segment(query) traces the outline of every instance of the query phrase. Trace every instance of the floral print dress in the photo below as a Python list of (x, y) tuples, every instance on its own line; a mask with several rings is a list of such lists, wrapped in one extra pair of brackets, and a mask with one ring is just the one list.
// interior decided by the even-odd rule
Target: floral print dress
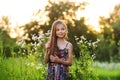
[[(47, 76), (46, 80), (67, 80), (67, 78), (68, 66), (58, 63), (54, 63), (50, 62), (48, 63)], [(63, 49), (59, 49), (58, 57), (64, 60), (66, 60), (68, 52), (66, 48), (66, 47)], [(67, 47), (68, 42), (66, 45)]]

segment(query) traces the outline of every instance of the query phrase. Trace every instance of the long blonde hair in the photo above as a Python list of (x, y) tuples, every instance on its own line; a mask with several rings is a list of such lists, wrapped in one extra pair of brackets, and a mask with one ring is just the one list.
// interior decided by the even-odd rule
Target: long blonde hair
[[(63, 20), (57, 20), (53, 22), (51, 29), (50, 42), (50, 54), (54, 55), (55, 54), (58, 52), (57, 40), (56, 31), (56, 27), (60, 24), (62, 24), (66, 29), (68, 33), (67, 26), (64, 22)], [(65, 36), (66, 39), (67, 35), (67, 33)]]

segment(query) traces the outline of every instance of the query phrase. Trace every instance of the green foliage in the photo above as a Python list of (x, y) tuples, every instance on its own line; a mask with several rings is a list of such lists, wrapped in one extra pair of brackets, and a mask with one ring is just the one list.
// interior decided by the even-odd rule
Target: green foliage
[[(6, 80), (14, 80), (12, 79), (18, 80), (16, 79), (23, 80), (21, 79), (30, 80), (34, 79), (37, 80), (44, 80), (46, 75), (46, 70), (47, 65), (45, 64), (44, 63), (43, 59), (45, 51), (44, 45), (48, 39), (49, 33), (45, 33), (47, 34), (39, 34), (39, 36), (33, 35), (32, 34), (32, 38), (35, 42), (34, 43), (26, 44), (25, 41), (24, 36), (23, 39), (17, 41), (17, 43), (19, 47), (19, 51), (16, 53), (15, 52), (14, 50), (10, 50), (13, 51), (10, 53), (14, 54), (13, 57), (8, 57), (10, 58), (5, 57), (1, 57), (1, 59), (0, 63), (1, 67), (0, 67), (2, 74), (1, 72), (0, 77), (3, 73), (5, 77), (1, 77), (1, 79)], [(72, 80), (76, 79), (77, 80), (81, 79), (82, 80), (97, 80), (97, 76), (94, 72), (93, 65), (94, 53), (93, 51), (95, 48), (92, 43), (87, 42), (87, 40), (83, 37), (82, 36), (80, 40), (81, 41), (77, 40), (77, 36), (76, 39), (76, 41), (79, 43), (77, 44), (81, 50), (81, 57), (77, 59), (74, 56), (73, 59), (73, 64), (70, 68), (70, 73), (68, 74), (68, 78)], [(88, 49), (91, 48), (91, 50)], [(16, 54), (18, 55), (16, 57)]]
[[(119, 33), (120, 32), (120, 27), (119, 26), (120, 26), (120, 15), (119, 15), (119, 11), (120, 11), (120, 4), (117, 5), (114, 7), (114, 10), (110, 13), (110, 17), (106, 18), (105, 17), (100, 17), (100, 21), (99, 21), (100, 25), (104, 26), (104, 28), (103, 28), (105, 31), (103, 31), (103, 34), (107, 34), (107, 38), (109, 36), (110, 38), (115, 39), (116, 43), (119, 42), (120, 38), (119, 36), (120, 36), (120, 33)], [(106, 38), (106, 35), (105, 35), (105, 38)], [(106, 29), (106, 30), (105, 29)]]
[(49, 2), (49, 6), (48, 4), (45, 8), (45, 11), (49, 12), (48, 13), (48, 15), (46, 16), (48, 16), (50, 20), (47, 21), (48, 24), (45, 23), (45, 25), (41, 27), (45, 33), (47, 30), (50, 30), (51, 26), (54, 21), (58, 19), (62, 19), (65, 20), (66, 23), (68, 27), (68, 33), (69, 31), (68, 36), (69, 39), (68, 40), (72, 43), (74, 48), (73, 50), (76, 58), (79, 58), (80, 56), (80, 52), (78, 51), (80, 51), (79, 47), (78, 47), (74, 37), (75, 36), (80, 37), (78, 36), (84, 35), (88, 35), (86, 36), (90, 38), (88, 39), (92, 38), (90, 39), (93, 40), (96, 38), (95, 36), (91, 37), (89, 37), (89, 34), (87, 33), (88, 29), (87, 25), (85, 25), (85, 18), (83, 17), (78, 20), (77, 21), (76, 12), (78, 10), (84, 10), (86, 5), (88, 4), (85, 2), (81, 3), (77, 3), (77, 4), (74, 2), (65, 2), (61, 1), (58, 3), (50, 1)]
[(119, 62), (120, 58), (119, 55), (120, 57), (120, 46), (119, 44), (120, 40), (120, 36), (119, 38), (120, 34), (120, 13), (119, 15), (120, 8), (120, 4), (119, 4), (115, 6), (113, 11), (111, 12), (109, 17), (108, 18), (102, 17), (100, 17), (100, 22), (99, 20), (100, 25), (101, 25), (103, 26), (102, 31), (103, 32), (99, 35), (103, 35), (102, 38), (100, 36), (101, 41), (98, 46), (97, 54), (97, 58), (96, 59), (100, 61), (107, 61), (111, 62), (112, 61)]
[(71, 76), (69, 76), (73, 79), (78, 80), (98, 80), (97, 74), (96, 74), (94, 69), (93, 66), (94, 61), (93, 61), (95, 57), (95, 50), (97, 46), (97, 43), (100, 41), (93, 42), (89, 41), (83, 36), (81, 36), (81, 39), (80, 39), (76, 37), (75, 38), (80, 49), (81, 55), (80, 53), (80, 58), (76, 59), (74, 58), (73, 66), (70, 67)]
[[(41, 31), (43, 31), (43, 33), (45, 33), (52, 28), (51, 27), (51, 26), (54, 21), (58, 19), (63, 19), (65, 22), (67, 24), (69, 33), (68, 32), (69, 41), (73, 44), (74, 48), (74, 51), (75, 57), (79, 58), (80, 56), (80, 52), (79, 52), (80, 50), (78, 46), (76, 46), (77, 44), (74, 37), (75, 36), (80, 37), (78, 36), (84, 35), (89, 39), (93, 41), (97, 40), (96, 39), (96, 34), (94, 34), (92, 30), (89, 30), (87, 25), (85, 23), (86, 19), (83, 17), (82, 17), (79, 19), (77, 18), (76, 13), (78, 11), (84, 10), (87, 4), (88, 6), (88, 3), (86, 2), (78, 2), (80, 3), (66, 1), (64, 2), (65, 1), (60, 1), (56, 2), (49, 0), (48, 3), (49, 4), (45, 6), (45, 8), (44, 12), (42, 11), (38, 11), (38, 13), (36, 13), (36, 16), (40, 18), (41, 19), (39, 21), (36, 20), (26, 24), (21, 27), (24, 29), (25, 33), (24, 35), (27, 37), (26, 40), (27, 43), (33, 42), (34, 43), (33, 39), (32, 41), (32, 37), (33, 33), (34, 35), (38, 36)], [(41, 16), (42, 12), (46, 17), (47, 18), (49, 19), (46, 19), (45, 23), (39, 24), (44, 20), (41, 20), (43, 18), (44, 18), (42, 14)]]
[[(25, 57), (14, 58), (16, 57), (6, 58), (0, 57), (0, 80), (45, 80), (46, 70), (46, 65), (41, 64), (41, 61), (35, 61), (34, 59), (35, 57), (31, 55), (30, 54), (29, 58)], [(85, 73), (84, 70), (87, 71), (86, 74), (88, 74), (89, 71), (90, 71), (92, 70), (82, 69), (82, 72), (81, 69), (82, 68), (79, 63), (81, 62), (79, 61), (74, 58), (74, 64), (71, 66), (70, 71), (72, 73), (69, 73), (69, 77), (72, 77), (68, 80), (98, 80), (96, 79), (103, 80), (119, 80), (120, 78), (120, 71), (119, 73), (120, 69), (120, 63), (106, 63), (94, 62), (93, 65), (92, 69), (93, 69), (91, 73), (88, 75), (84, 75), (82, 74)], [(95, 77), (98, 76), (97, 78)]]
[(101, 61), (115, 62), (119, 62), (120, 58), (119, 55), (120, 57), (119, 49), (120, 47), (117, 46), (115, 41), (114, 40), (109, 38), (105, 39), (104, 39), (102, 35), (100, 39), (101, 39), (101, 40), (98, 45), (98, 48), (96, 52), (97, 53), (96, 56), (96, 60)]
[(113, 63), (103, 62), (99, 63), (101, 62), (95, 62), (94, 67), (95, 68), (97, 73), (100, 80), (119, 80), (120, 78), (120, 63), (115, 63), (111, 62)]
[[(46, 41), (47, 37), (46, 38), (47, 34), (47, 32), (45, 35), (41, 34), (40, 34), (38, 38), (37, 36), (33, 35), (32, 39), (36, 42), (34, 43), (26, 44), (25, 42), (25, 38), (21, 39), (16, 42), (18, 46), (16, 46), (14, 50), (14, 47), (13, 49), (11, 48), (10, 50), (12, 55), (9, 58), (5, 56), (3, 58), (3, 54), (0, 58), (1, 59), (0, 62), (1, 67), (0, 68), (1, 71), (0, 76), (1, 76), (0, 79), (3, 80), (45, 80), (46, 70), (46, 64), (45, 66), (43, 61), (44, 51), (45, 53), (44, 45), (47, 40)], [(5, 53), (8, 54), (8, 52)], [(4, 76), (1, 75), (3, 74)]]
[[(10, 30), (9, 24), (10, 26), (9, 18), (7, 16), (3, 16), (0, 23), (0, 57), (2, 55), (6, 56), (10, 56), (11, 54), (10, 48), (11, 48), (16, 45), (15, 43), (16, 39), (12, 39), (9, 34)], [(11, 47), (11, 45), (12, 45), (12, 46)], [(7, 52), (7, 53), (6, 54), (6, 52)]]
[(87, 2), (79, 3), (76, 4), (75, 2), (71, 2), (67, 1), (66, 2), (62, 1), (57, 2), (51, 1), (49, 0), (49, 2), (47, 6), (45, 7), (45, 11), (49, 12), (48, 13), (48, 16), (50, 20), (49, 21), (48, 23), (51, 25), (51, 22), (55, 21), (57, 19), (63, 19), (68, 21), (72, 23), (71, 21), (73, 21), (73, 19), (76, 19), (76, 13), (74, 13), (78, 10), (84, 10), (84, 9), (87, 4)]
[[(95, 41), (96, 37), (95, 34), (91, 33), (93, 32), (88, 33), (88, 31), (89, 31), (87, 26), (85, 24), (85, 18), (84, 17), (79, 20), (74, 20), (74, 22), (75, 26), (73, 26), (70, 24), (68, 24), (68, 29), (69, 33), (68, 34), (69, 41), (73, 44), (75, 57), (78, 58), (80, 57), (80, 49), (78, 45), (77, 44), (76, 39), (75, 41), (75, 36), (79, 37), (83, 35), (86, 37), (87, 37), (88, 40)], [(73, 33), (74, 33), (74, 34), (73, 35)], [(92, 36), (92, 37), (91, 38), (91, 36)]]
[[(14, 54), (13, 57), (8, 57), (10, 58), (4, 57), (0, 57), (0, 71), (1, 71), (0, 75), (0, 79), (3, 80), (38, 80), (45, 80), (46, 73), (46, 69), (47, 65), (43, 63), (43, 57), (45, 52), (44, 45), (48, 39), (49, 32), (45, 34), (41, 34), (38, 36), (33, 35), (33, 40), (37, 41), (36, 43), (26, 44), (24, 40), (24, 37), (22, 40), (18, 40), (17, 43), (19, 46), (19, 51), (17, 52), (13, 51), (15, 50), (11, 50), (12, 52), (10, 53)], [(96, 65), (96, 63), (94, 63), (95, 53), (96, 48), (99, 41), (99, 40), (95, 42), (89, 41), (85, 38), (82, 36), (81, 35), (80, 39), (76, 37), (75, 38), (76, 41), (78, 46), (79, 46), (81, 54), (80, 53), (80, 58), (75, 58), (73, 54), (73, 65), (69, 67), (69, 72), (68, 76), (69, 80), (104, 80), (104, 79), (109, 80), (118, 80), (119, 78), (119, 72), (116, 71), (118, 70), (115, 70), (109, 74), (106, 72), (108, 71), (104, 72), (107, 68), (100, 69), (100, 65)], [(111, 71), (116, 68), (113, 65), (112, 69), (110, 69)], [(18, 53), (20, 54), (16, 56), (15, 54), (19, 54)], [(114, 75), (113, 75), (110, 74), (115, 73)], [(22, 49), (24, 50), (21, 50)], [(21, 54), (23, 55), (20, 55)]]
[(113, 24), (114, 33), (115, 39), (118, 43), (120, 39), (119, 35), (120, 37), (120, 19), (116, 21), (117, 22)]
[(0, 66), (1, 64), (0, 69), (1, 73), (0, 74), (0, 79), (3, 80), (45, 80), (45, 73), (46, 75), (45, 70), (46, 70), (43, 64), (42, 66), (39, 62), (40, 61), (35, 61), (34, 63), (33, 56), (29, 56), (29, 58), (24, 57), (14, 58), (13, 57), (5, 59), (6, 58), (1, 58)]

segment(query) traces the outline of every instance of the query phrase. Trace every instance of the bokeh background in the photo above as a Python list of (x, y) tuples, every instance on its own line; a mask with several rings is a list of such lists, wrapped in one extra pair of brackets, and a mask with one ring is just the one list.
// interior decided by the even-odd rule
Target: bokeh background
[(74, 80), (120, 80), (120, 24), (120, 1), (118, 0), (63, 0), (0, 0), (0, 72), (0, 80), (45, 80), (46, 70), (46, 66), (47, 66), (43, 61), (43, 57), (45, 52), (44, 45), (48, 39), (50, 37), (48, 37), (50, 33), (50, 29), (53, 22), (54, 21), (58, 19), (63, 19), (67, 25), (69, 30), (68, 39), (73, 45), (74, 50), (73, 51), (73, 65), (69, 68), (71, 68), (69, 76), (69, 79)]

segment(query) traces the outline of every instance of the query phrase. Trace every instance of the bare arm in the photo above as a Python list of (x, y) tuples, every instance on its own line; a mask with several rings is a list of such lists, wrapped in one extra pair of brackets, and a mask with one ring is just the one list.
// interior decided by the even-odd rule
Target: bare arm
[(51, 55), (50, 58), (51, 61), (54, 62), (60, 63), (66, 65), (71, 66), (72, 64), (72, 56), (73, 48), (71, 43), (69, 43), (67, 48), (68, 50), (68, 56), (67, 60), (63, 60), (59, 58), (56, 56), (55, 57)]

